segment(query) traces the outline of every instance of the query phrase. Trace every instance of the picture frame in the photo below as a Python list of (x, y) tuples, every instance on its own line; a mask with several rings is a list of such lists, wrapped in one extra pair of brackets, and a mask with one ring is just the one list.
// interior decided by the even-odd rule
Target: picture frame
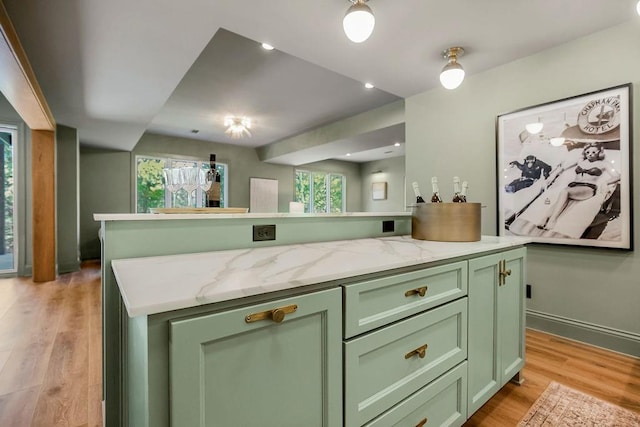
[(387, 182), (373, 182), (372, 185), (372, 199), (375, 200), (385, 200), (387, 197)]
[(614, 87), (554, 101), (498, 115), (496, 119), (497, 187), (498, 212), (497, 227), (499, 236), (525, 236), (537, 243), (633, 250), (632, 177), (632, 119), (632, 84), (628, 83)]

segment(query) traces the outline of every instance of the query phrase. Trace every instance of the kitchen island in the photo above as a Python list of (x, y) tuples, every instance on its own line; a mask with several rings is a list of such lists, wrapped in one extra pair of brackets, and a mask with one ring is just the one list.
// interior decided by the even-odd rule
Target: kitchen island
[[(277, 231), (308, 222), (319, 236), (328, 236), (335, 227), (349, 231), (343, 239), (313, 240), (311, 230), (284, 244), (262, 242), (231, 248), (200, 249), (197, 242), (189, 252), (168, 256), (109, 256), (109, 248), (125, 248), (117, 233), (128, 228), (127, 240), (137, 240), (129, 218), (110, 233), (108, 219), (103, 218), (103, 277), (112, 275), (121, 309), (118, 353), (119, 369), (114, 373), (105, 362), (105, 379), (118, 374), (122, 399), (107, 425), (242, 425), (260, 420), (262, 425), (387, 425), (443, 398), (431, 419), (458, 426), (467, 418), (467, 407), (485, 399), (480, 395), (516, 374), (523, 364), (523, 293), (525, 252), (523, 239), (484, 237), (480, 242), (456, 243), (416, 241), (407, 236), (410, 216), (404, 213), (358, 216), (241, 218), (247, 227), (257, 220), (278, 221)], [(516, 355), (505, 374), (493, 379), (503, 369), (485, 370), (486, 356), (474, 359), (470, 348), (473, 318), (490, 314), (480, 328), (497, 326), (498, 316), (515, 316), (514, 327), (494, 342), (515, 340), (508, 356)], [(223, 218), (197, 218), (172, 219), (172, 227), (150, 227), (170, 242), (174, 228), (193, 237), (209, 228), (219, 229)], [(480, 393), (472, 392), (467, 383), (468, 366), (475, 363), (483, 373), (476, 380)], [(429, 335), (429, 350), (424, 342), (413, 349), (391, 349), (393, 342), (411, 346)], [(498, 287), (512, 290), (505, 303), (498, 302)], [(385, 362), (390, 353), (401, 352), (402, 365), (395, 366), (395, 359)], [(491, 343), (491, 353), (501, 349)], [(492, 363), (501, 363), (498, 353)], [(265, 414), (278, 414), (270, 420)], [(394, 231), (387, 231), (392, 220)], [(476, 291), (469, 284), (477, 282)]]

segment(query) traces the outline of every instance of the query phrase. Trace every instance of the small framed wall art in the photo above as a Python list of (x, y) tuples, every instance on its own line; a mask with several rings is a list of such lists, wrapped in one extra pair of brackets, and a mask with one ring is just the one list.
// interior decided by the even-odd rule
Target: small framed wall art
[(498, 223), (499, 235), (515, 235), (531, 237), (533, 242), (632, 250), (632, 224), (631, 83), (531, 107), (497, 116), (496, 124), (497, 142)]
[(375, 200), (385, 200), (387, 197), (387, 182), (373, 182), (372, 185), (372, 199)]

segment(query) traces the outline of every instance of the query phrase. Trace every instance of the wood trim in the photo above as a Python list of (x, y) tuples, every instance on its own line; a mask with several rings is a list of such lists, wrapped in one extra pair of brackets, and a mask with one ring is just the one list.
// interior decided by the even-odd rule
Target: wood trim
[(0, 30), (1, 34), (0, 41), (0, 91), (31, 129), (55, 131), (55, 121), (24, 50), (4, 6), (0, 0)]
[(33, 282), (42, 282), (56, 280), (56, 271), (55, 267), (56, 259), (55, 212), (55, 134), (51, 131), (33, 130), (32, 135), (32, 205), (33, 251)]

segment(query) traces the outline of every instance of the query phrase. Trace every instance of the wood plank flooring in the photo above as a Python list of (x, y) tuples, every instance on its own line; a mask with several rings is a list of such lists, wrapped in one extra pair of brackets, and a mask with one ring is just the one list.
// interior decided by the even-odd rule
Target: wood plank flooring
[[(83, 263), (82, 271), (58, 276), (56, 281), (35, 284), (28, 278), (0, 279), (0, 426), (15, 427), (29, 426), (46, 427), (62, 426), (71, 427), (94, 427), (102, 425), (101, 404), (101, 340), (100, 265), (96, 262)], [(514, 427), (552, 380), (640, 413), (640, 360), (532, 330), (527, 330), (527, 362), (523, 372), (525, 383), (521, 386), (508, 384), (470, 419), (464, 426)]]
[(42, 426), (93, 427), (102, 425), (101, 402), (101, 322), (100, 265), (96, 262), (84, 263), (81, 272), (61, 275), (54, 281), (36, 284), (27, 278), (0, 279), (0, 426)]
[(526, 341), (526, 365), (522, 372), (525, 380), (522, 385), (508, 384), (503, 388), (465, 423), (465, 427), (477, 426), (488, 427), (515, 426), (545, 389), (551, 381), (555, 381), (630, 410), (640, 413), (640, 359), (630, 357), (559, 337), (533, 330), (527, 328)]

